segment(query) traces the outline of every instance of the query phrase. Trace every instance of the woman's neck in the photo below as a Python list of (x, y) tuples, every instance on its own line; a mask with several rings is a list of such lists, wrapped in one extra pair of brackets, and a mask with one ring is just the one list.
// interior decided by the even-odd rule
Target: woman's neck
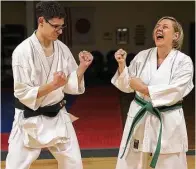
[(163, 59), (164, 60), (170, 52), (172, 49), (172, 47), (158, 47), (157, 54), (158, 59)]

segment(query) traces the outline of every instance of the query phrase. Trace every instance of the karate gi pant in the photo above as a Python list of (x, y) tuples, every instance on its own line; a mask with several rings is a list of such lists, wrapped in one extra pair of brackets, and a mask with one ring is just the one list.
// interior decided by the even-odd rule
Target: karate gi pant
[[(116, 168), (117, 169), (150, 169), (150, 161), (151, 163), (150, 153), (140, 152), (135, 152), (130, 150), (126, 158), (123, 157), (121, 160), (119, 156), (118, 158)], [(155, 169), (187, 169), (187, 166), (186, 153), (174, 153), (172, 154), (160, 154), (156, 165)]]
[[(116, 169), (148, 169), (152, 168), (150, 166), (151, 161), (150, 154), (152, 153), (143, 152), (136, 149), (134, 149), (134, 144), (132, 143), (129, 144), (131, 145), (127, 149), (123, 157), (121, 158), (120, 158), (123, 153), (124, 149), (124, 144), (128, 134), (128, 127), (129, 129), (132, 122), (131, 118), (127, 118), (124, 131), (122, 138), (121, 144), (117, 161)], [(159, 155), (157, 163), (155, 169), (187, 169), (187, 165), (186, 152), (181, 152), (177, 153), (163, 153)], [(141, 127), (139, 128), (141, 129), (137, 130), (138, 134), (139, 134), (143, 133), (144, 129), (145, 128)]]
[[(47, 148), (49, 149), (49, 150), (56, 159), (58, 163), (58, 169), (83, 169), (82, 161), (79, 147), (75, 131), (71, 122), (67, 124), (69, 129), (70, 135), (71, 136), (69, 141), (68, 142), (64, 144), (60, 143), (55, 146)], [(23, 141), (23, 137), (22, 133), (20, 133), (13, 137), (9, 145), (7, 158), (6, 159), (6, 168), (4, 169), (29, 169), (32, 163), (39, 157), (41, 150), (41, 148), (36, 148), (38, 149), (25, 147)]]

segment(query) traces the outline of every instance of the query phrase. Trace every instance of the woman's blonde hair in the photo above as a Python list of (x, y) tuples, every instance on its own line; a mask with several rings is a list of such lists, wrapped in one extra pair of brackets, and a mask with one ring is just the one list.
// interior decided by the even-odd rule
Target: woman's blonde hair
[[(160, 19), (158, 21), (156, 25), (160, 22), (165, 19), (171, 20), (173, 23), (174, 32), (178, 32), (179, 33), (179, 37), (175, 40), (173, 42), (173, 48), (174, 48), (178, 50), (182, 50), (181, 49), (183, 43), (184, 35), (183, 30), (181, 24), (173, 17), (169, 16), (165, 16)], [(154, 27), (153, 34), (153, 40), (154, 38), (154, 32), (155, 28)]]

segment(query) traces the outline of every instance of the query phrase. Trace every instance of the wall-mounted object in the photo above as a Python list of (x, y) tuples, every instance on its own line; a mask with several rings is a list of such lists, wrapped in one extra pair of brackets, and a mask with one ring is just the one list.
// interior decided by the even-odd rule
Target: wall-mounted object
[(71, 10), (72, 28), (72, 37), (73, 45), (91, 45), (95, 44), (95, 40), (94, 25), (95, 19), (94, 21), (94, 16), (95, 8), (93, 7), (72, 7)]
[(129, 38), (129, 29), (125, 27), (120, 27), (116, 29), (116, 43), (119, 44), (128, 44)]
[(141, 45), (145, 45), (145, 41), (146, 37), (145, 38), (146, 29), (144, 25), (136, 25), (135, 30), (135, 35), (134, 40), (135, 38), (135, 45), (137, 46)]
[(113, 38), (113, 34), (110, 32), (104, 32), (103, 37), (104, 40), (112, 40)]

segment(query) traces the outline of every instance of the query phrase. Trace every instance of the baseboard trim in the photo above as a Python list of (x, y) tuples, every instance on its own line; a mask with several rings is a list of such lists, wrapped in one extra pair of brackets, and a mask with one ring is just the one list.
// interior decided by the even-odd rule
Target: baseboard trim
[[(82, 158), (101, 157), (117, 157), (118, 155), (118, 153), (119, 149), (117, 148), (112, 148), (110, 149), (81, 149), (81, 152)], [(38, 159), (54, 159), (54, 158), (51, 153), (47, 150), (42, 150)], [(6, 151), (1, 151), (1, 161), (5, 161), (6, 157), (8, 152)], [(195, 155), (195, 150), (190, 150), (185, 154), (190, 155)]]

